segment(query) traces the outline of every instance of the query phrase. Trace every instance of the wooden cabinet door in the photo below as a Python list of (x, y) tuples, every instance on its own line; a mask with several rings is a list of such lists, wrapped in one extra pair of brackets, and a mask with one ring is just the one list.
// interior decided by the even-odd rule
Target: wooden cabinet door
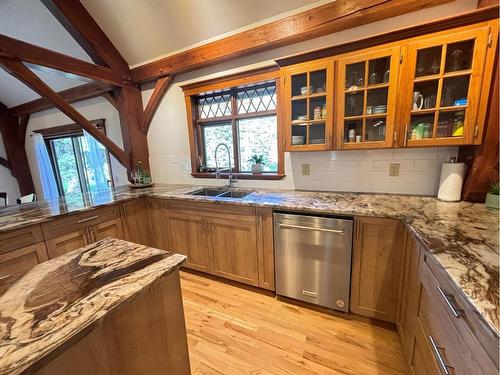
[(404, 353), (410, 361), (412, 353), (415, 333), (416, 321), (418, 306), (418, 301), (420, 293), (420, 271), (421, 248), (411, 233), (407, 233), (406, 252), (404, 272), (403, 284), (399, 315), (397, 323), (402, 343)]
[(92, 241), (86, 228), (75, 231), (50, 239), (46, 241), (47, 249), (50, 260), (51, 259), (77, 249), (83, 247)]
[(186, 267), (209, 273), (208, 237), (207, 234), (208, 227), (206, 219), (202, 216), (191, 214), (177, 213), (172, 211), (168, 215), (168, 232), (170, 245), (168, 250), (188, 256), (187, 257)]
[(337, 148), (342, 149), (352, 149), (383, 148), (392, 147), (395, 138), (396, 109), (399, 69), (399, 63), (401, 46), (394, 46), (389, 48), (385, 47), (372, 48), (352, 53), (339, 57), (336, 87), (336, 130)]
[(0, 281), (6, 279), (10, 276), (24, 273), (36, 265), (49, 259), (48, 258), (46, 247), (44, 242), (40, 242), (26, 247), (10, 251), (0, 255)]
[(120, 217), (115, 219), (111, 220), (101, 223), (89, 228), (92, 234), (92, 239), (94, 242), (105, 238), (110, 237), (118, 239), (123, 239), (124, 237), (123, 229)]
[(273, 223), (273, 210), (270, 208), (257, 208), (257, 231), (258, 247), (258, 263), (259, 287), (274, 291), (275, 289), (275, 272), (273, 230), (274, 230)]
[(284, 70), (282, 76), (284, 90), (283, 103), (284, 112), (282, 128), (285, 136), (285, 151), (311, 151), (326, 150), (330, 149), (333, 130), (333, 73), (334, 67), (332, 58), (299, 64)]
[(488, 49), (488, 39), (491, 31), (488, 25), (454, 33), (450, 32), (421, 37), (416, 41), (408, 44), (403, 66), (406, 78), (402, 80), (401, 93), (401, 124), (405, 127), (401, 131), (404, 136), (403, 145), (411, 147), (438, 145), (452, 145), (473, 144), (480, 131), (477, 121), (481, 105), (487, 106), (487, 100), (481, 100), (482, 83)]
[(351, 281), (351, 311), (360, 315), (390, 322), (395, 323), (399, 304), (401, 280), (404, 256), (404, 227), (400, 220), (378, 218), (359, 217), (355, 218), (356, 226), (356, 234), (353, 249), (353, 261)]
[(153, 247), (165, 250), (171, 250), (169, 243), (168, 236), (169, 229), (168, 228), (168, 213), (165, 201), (160, 199), (148, 199), (147, 203), (148, 211), (148, 226), (150, 238), (149, 245)]
[(258, 257), (256, 231), (256, 227), (255, 223), (250, 223), (238, 222), (233, 220), (217, 219), (209, 219), (209, 225), (210, 241), (211, 273), (223, 277), (248, 284), (258, 286)]
[(145, 245), (149, 245), (149, 241), (148, 218), (146, 202), (143, 198), (128, 202), (122, 204), (122, 220), (125, 240), (136, 243)]

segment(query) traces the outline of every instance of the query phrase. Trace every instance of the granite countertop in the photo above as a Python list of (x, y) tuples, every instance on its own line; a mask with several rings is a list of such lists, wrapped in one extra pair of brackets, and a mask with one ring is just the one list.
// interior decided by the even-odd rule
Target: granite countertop
[(137, 190), (132, 190), (126, 187), (87, 196), (61, 200), (52, 202), (41, 202), (20, 206), (12, 206), (0, 210), (0, 232), (35, 223), (46, 221), (55, 216), (88, 210), (96, 206), (110, 204), (143, 196), (148, 196), (165, 199), (179, 199), (183, 200), (269, 207), (276, 209), (326, 213), (344, 215), (354, 215), (393, 218), (401, 219), (448, 273), (451, 279), (459, 288), (491, 329), (494, 335), (499, 336), (499, 264), (499, 222), (498, 211), (487, 210), (484, 205), (464, 202), (452, 203), (442, 202), (432, 197), (410, 196), (387, 194), (336, 193), (258, 189), (242, 199), (214, 198), (186, 194), (200, 188), (200, 185), (172, 185), (157, 185), (152, 188)]
[(152, 285), (181, 265), (185, 256), (116, 239), (108, 238), (40, 264), (21, 276), (15, 276), (0, 281), (0, 374), (20, 374), (79, 335), (89, 331), (113, 309), (132, 300), (149, 289)]

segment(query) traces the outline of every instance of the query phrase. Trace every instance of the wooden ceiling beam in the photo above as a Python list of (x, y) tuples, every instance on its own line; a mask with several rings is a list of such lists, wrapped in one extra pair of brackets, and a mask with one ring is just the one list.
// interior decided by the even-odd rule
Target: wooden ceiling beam
[(430, 21), (398, 29), (392, 30), (388, 32), (372, 35), (368, 37), (347, 42), (315, 50), (275, 59), (275, 62), (281, 67), (292, 65), (308, 61), (337, 55), (389, 43), (450, 29), (481, 22), (487, 21), (498, 18), (499, 12), (498, 4), (493, 6), (466, 12), (448, 17)]
[(8, 160), (0, 156), (0, 165), (1, 165), (8, 169), (12, 169), (11, 168), (10, 164)]
[[(113, 91), (113, 86), (103, 86), (89, 83), (58, 92), (58, 95), (62, 97), (66, 102), (71, 103), (93, 98), (96, 97), (105, 95), (105, 94)], [(49, 99), (43, 97), (14, 107), (8, 108), (11, 114), (18, 117), (27, 114), (38, 112), (55, 107)]]
[(30, 114), (28, 113), (20, 116), (18, 120), (19, 121), (18, 134), (18, 140), (20, 143), (24, 143), (28, 124), (29, 122)]
[(130, 159), (128, 154), (101, 132), (89, 121), (77, 111), (59, 95), (48, 86), (19, 60), (14, 60), (3, 57), (0, 57), (0, 64), (6, 71), (25, 84), (40, 95), (51, 101), (55, 107), (56, 107), (89, 133), (108, 149), (111, 154), (126, 168), (130, 168)]
[(350, 1), (336, 1), (292, 15), (276, 21), (211, 42), (137, 67), (131, 70), (133, 81), (140, 83), (152, 81), (165, 75), (182, 73), (258, 52), (269, 50), (351, 28), (410, 12), (445, 3), (452, 0), (354, 0)]
[(107, 84), (118, 86), (122, 86), (131, 84), (129, 75), (116, 73), (108, 67), (97, 65), (63, 54), (19, 40), (0, 34), (0, 55), (42, 67), (48, 68), (68, 74), (86, 78)]
[(151, 122), (157, 110), (159, 105), (171, 84), (173, 80), (174, 76), (167, 76), (159, 79), (156, 83), (155, 87), (151, 96), (147, 104), (143, 114), (142, 123), (141, 129), (143, 133), (147, 135)]
[(97, 64), (104, 64), (116, 72), (122, 74), (128, 74), (129, 68), (128, 64), (113, 44), (81, 3), (79, 0), (40, 0), (61, 24)]

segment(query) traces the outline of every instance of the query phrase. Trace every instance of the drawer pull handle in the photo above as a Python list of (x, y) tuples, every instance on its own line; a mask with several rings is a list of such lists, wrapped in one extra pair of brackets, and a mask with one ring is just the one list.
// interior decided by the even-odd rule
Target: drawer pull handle
[(98, 215), (97, 215), (83, 219), (77, 221), (77, 223), (84, 223), (98, 218)]
[(444, 359), (441, 354), (440, 349), (444, 349), (444, 348), (438, 345), (432, 336), (429, 336), (429, 338), (432, 348), (435, 357), (443, 374), (446, 375), (450, 375), (448, 368), (452, 366), (447, 365)]
[(452, 302), (450, 298), (450, 295), (444, 292), (442, 288), (440, 286), (436, 286), (440, 294), (445, 301), (449, 309), (456, 318), (461, 318), (463, 314), (464, 310), (460, 308), (455, 307)]
[(344, 234), (344, 230), (333, 229), (323, 228), (311, 227), (296, 225), (278, 223), (278, 227), (281, 228), (290, 229), (307, 230), (325, 232)]

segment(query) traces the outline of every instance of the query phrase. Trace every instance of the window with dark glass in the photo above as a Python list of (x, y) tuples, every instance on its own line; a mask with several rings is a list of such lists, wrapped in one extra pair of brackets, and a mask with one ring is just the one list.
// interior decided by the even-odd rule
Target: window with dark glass
[[(264, 159), (264, 173), (277, 173), (279, 164), (278, 145), (277, 103), (276, 84), (274, 80), (256, 85), (235, 88), (202, 94), (194, 97), (196, 127), (198, 139), (199, 172), (213, 172), (216, 166), (215, 159), (215, 149), (221, 143), (225, 143), (231, 151), (231, 164), (235, 173), (246, 173), (251, 171), (252, 164), (250, 160), (253, 155), (262, 155)], [(227, 153), (220, 152), (218, 156), (218, 167), (228, 167)]]

